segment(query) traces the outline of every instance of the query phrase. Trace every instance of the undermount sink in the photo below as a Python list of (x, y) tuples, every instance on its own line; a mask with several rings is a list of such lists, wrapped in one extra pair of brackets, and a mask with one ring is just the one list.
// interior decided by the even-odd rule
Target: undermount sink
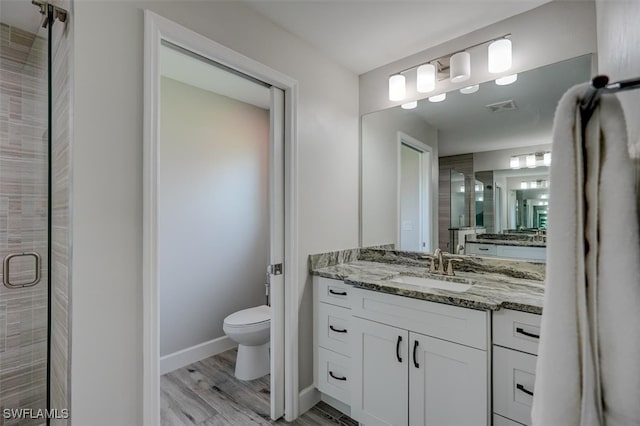
[(418, 277), (406, 275), (400, 275), (389, 280), (392, 282), (402, 284), (407, 284), (422, 287), (436, 288), (453, 292), (463, 292), (471, 288), (473, 284), (468, 284), (456, 282), (440, 280), (430, 278)]

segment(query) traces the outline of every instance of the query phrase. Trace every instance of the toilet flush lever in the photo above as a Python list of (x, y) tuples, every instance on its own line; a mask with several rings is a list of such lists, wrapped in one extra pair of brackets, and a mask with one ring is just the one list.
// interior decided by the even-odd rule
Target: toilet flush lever
[(283, 264), (281, 263), (277, 264), (273, 264), (269, 265), (267, 269), (269, 274), (274, 275), (282, 275), (283, 268)]

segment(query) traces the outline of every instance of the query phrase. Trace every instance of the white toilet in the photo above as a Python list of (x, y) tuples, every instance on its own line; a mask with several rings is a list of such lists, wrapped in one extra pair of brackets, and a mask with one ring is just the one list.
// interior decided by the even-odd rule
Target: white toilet
[(238, 351), (235, 370), (235, 376), (241, 380), (253, 380), (270, 373), (269, 345), (270, 341), (270, 323), (271, 315), (269, 306), (262, 305), (233, 313), (224, 319), (223, 330), (228, 337), (238, 344)]

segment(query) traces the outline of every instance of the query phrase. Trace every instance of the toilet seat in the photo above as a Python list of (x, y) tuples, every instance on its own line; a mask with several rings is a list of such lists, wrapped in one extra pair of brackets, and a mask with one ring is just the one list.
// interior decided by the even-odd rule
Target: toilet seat
[(224, 325), (231, 328), (252, 326), (260, 324), (264, 325), (265, 323), (269, 322), (271, 318), (270, 307), (266, 305), (262, 305), (256, 307), (245, 309), (234, 313), (228, 316), (224, 320)]

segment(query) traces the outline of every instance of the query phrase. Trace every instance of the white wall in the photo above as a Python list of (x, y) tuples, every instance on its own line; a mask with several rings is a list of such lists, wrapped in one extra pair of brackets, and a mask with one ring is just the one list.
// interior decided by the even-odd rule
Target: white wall
[[(598, 48), (598, 72), (609, 76), (612, 81), (635, 78), (640, 77), (640, 26), (640, 3), (636, 0), (626, 0), (615, 1), (596, 0), (597, 20)], [(629, 135), (629, 148), (636, 165), (636, 188), (638, 192), (638, 209), (640, 213), (640, 121), (638, 117), (640, 113), (640, 90), (636, 90), (618, 94), (624, 111)]]
[[(396, 243), (398, 226), (397, 211), (397, 179), (398, 131), (402, 132), (433, 148), (432, 157), (434, 161), (432, 169), (432, 177), (434, 200), (431, 205), (437, 208), (438, 159), (438, 148), (437, 131), (417, 115), (399, 108), (395, 108), (367, 115), (362, 117), (362, 211), (361, 218), (362, 246), (367, 246)], [(437, 228), (434, 224), (434, 235), (437, 235)], [(434, 210), (433, 217), (437, 218), (437, 210)]]
[(300, 333), (300, 388), (312, 383), (312, 332), (311, 283), (307, 270), (307, 254), (358, 246), (358, 78), (311, 47), (238, 2), (191, 2), (77, 1), (71, 19), (75, 29), (74, 70), (73, 247), (72, 393), (73, 423), (79, 425), (141, 425), (142, 399), (142, 310), (141, 287), (142, 235), (143, 8), (148, 8), (235, 50), (299, 80), (298, 137), (299, 141), (300, 239), (299, 247), (301, 308)]
[(233, 312), (265, 303), (265, 268), (268, 263), (269, 232), (268, 221), (268, 177), (269, 111), (164, 77), (161, 86), (159, 194), (159, 227), (158, 244), (160, 307), (160, 355), (164, 356), (224, 336), (223, 319)]
[[(509, 72), (517, 73), (596, 51), (596, 35), (592, 28), (595, 17), (595, 8), (592, 1), (555, 1), (507, 19), (413, 55), (375, 69), (360, 76), (360, 113), (365, 114), (417, 99), (449, 91), (461, 87), (446, 80), (439, 82), (435, 91), (428, 94), (418, 94), (415, 88), (415, 72), (407, 74), (407, 98), (400, 102), (392, 102), (388, 100), (388, 77), (397, 72), (457, 51), (481, 42), (510, 33), (513, 44), (513, 67)], [(487, 72), (486, 48), (480, 48), (472, 52), (472, 76), (463, 86), (481, 83), (496, 78)], [(611, 28), (612, 37), (616, 34), (617, 28)]]

